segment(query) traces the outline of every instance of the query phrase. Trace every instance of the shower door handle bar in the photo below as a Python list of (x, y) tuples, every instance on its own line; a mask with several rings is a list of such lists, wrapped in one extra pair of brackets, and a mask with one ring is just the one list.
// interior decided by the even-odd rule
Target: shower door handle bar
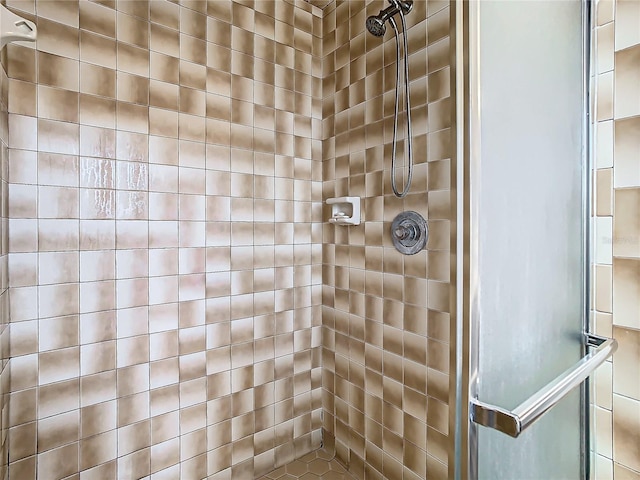
[(597, 348), (586, 355), (573, 366), (561, 374), (522, 403), (512, 411), (474, 399), (470, 400), (470, 418), (474, 423), (498, 430), (512, 437), (517, 437), (547, 411), (554, 406), (571, 391), (586, 379), (606, 360), (617, 350), (618, 345), (615, 339), (609, 339), (590, 334), (586, 334), (586, 345)]

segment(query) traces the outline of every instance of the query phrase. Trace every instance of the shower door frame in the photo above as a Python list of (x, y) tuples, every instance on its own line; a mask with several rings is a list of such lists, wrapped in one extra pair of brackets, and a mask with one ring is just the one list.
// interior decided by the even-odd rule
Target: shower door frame
[[(452, 362), (455, 367), (455, 386), (451, 394), (452, 416), (450, 424), (454, 432), (449, 478), (474, 480), (478, 478), (478, 425), (470, 420), (470, 400), (477, 397), (479, 338), (479, 312), (474, 300), (478, 289), (478, 245), (477, 216), (472, 185), (478, 174), (481, 156), (480, 145), (480, 105), (479, 98), (480, 44), (479, 1), (451, 0), (450, 34), (451, 38), (451, 88), (453, 100), (452, 118), (452, 147), (452, 205), (456, 216), (452, 230), (452, 268), (452, 288), (456, 290), (451, 300), (452, 322), (455, 326), (455, 337)], [(589, 0), (581, 0), (582, 8), (582, 128), (582, 262), (581, 266), (583, 307), (582, 326), (584, 333), (590, 333), (590, 294), (592, 247), (591, 237), (592, 225), (591, 211), (592, 195), (591, 172), (592, 167), (591, 94), (591, 56), (593, 3)], [(590, 449), (591, 435), (589, 405), (590, 382), (588, 377), (580, 387), (580, 411), (581, 479), (589, 480), (592, 461)], [(587, 346), (582, 345), (582, 356), (586, 354)]]

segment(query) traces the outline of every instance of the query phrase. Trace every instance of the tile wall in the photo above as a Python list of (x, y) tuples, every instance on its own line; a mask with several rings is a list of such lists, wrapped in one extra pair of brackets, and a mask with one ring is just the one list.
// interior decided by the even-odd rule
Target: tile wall
[[(390, 160), (395, 89), (395, 40), (390, 27), (382, 40), (365, 31), (365, 19), (388, 5), (382, 0), (337, 2), (325, 8), (323, 20), (323, 84), (322, 117), (323, 199), (342, 195), (361, 196), (365, 222), (356, 228), (323, 224), (323, 424), (327, 435), (335, 437), (337, 455), (357, 478), (378, 479), (386, 478), (401, 479), (447, 478), (449, 443), (449, 392), (450, 154), (449, 2), (416, 0), (408, 17), (409, 66), (415, 158), (415, 172), (410, 194), (403, 200), (394, 197), (390, 188)], [(429, 220), (430, 235), (427, 249), (414, 256), (403, 256), (392, 247), (389, 231), (391, 220), (402, 210), (415, 210)], [(331, 214), (325, 206), (324, 219)]]
[(640, 480), (640, 3), (636, 0), (600, 0), (597, 4), (595, 33), (596, 47), (594, 72), (596, 76), (594, 174), (595, 196), (594, 214), (596, 243), (594, 285), (594, 320), (596, 332), (607, 337), (613, 336), (619, 343), (619, 348), (612, 361), (602, 366), (596, 374), (595, 397), (596, 460), (595, 473), (597, 479)]
[(8, 447), (9, 407), (8, 396), (10, 381), (10, 357), (9, 340), (10, 336), (9, 315), (9, 296), (8, 265), (9, 255), (8, 242), (9, 238), (8, 219), (8, 161), (9, 157), (8, 142), (9, 133), (8, 126), (8, 90), (9, 82), (6, 71), (6, 57), (3, 57), (0, 67), (0, 457), (0, 479), (7, 479), (8, 465)]
[[(321, 9), (302, 1), (99, 0), (6, 0), (9, 8), (38, 23), (38, 44), (8, 46), (9, 102), (10, 237), (11, 377), (9, 411), (2, 407), (2, 446), (8, 439), (11, 480), (169, 478), (249, 479), (261, 475), (319, 446), (321, 437), (322, 149)], [(6, 241), (2, 241), (2, 327), (6, 321)], [(2, 234), (6, 234), (5, 205), (2, 201)], [(6, 143), (6, 114), (0, 138)], [(1, 388), (10, 388), (3, 372)]]

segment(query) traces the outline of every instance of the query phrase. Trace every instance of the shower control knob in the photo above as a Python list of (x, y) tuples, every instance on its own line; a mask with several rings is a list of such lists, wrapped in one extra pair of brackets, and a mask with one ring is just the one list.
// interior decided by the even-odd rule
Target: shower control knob
[(397, 238), (401, 240), (414, 239), (416, 238), (418, 233), (414, 225), (405, 226), (401, 225), (396, 229), (394, 233)]
[(413, 255), (425, 248), (428, 237), (428, 228), (426, 220), (418, 213), (414, 211), (405, 211), (397, 215), (394, 219), (391, 226), (391, 235), (394, 246), (401, 253), (407, 255)]

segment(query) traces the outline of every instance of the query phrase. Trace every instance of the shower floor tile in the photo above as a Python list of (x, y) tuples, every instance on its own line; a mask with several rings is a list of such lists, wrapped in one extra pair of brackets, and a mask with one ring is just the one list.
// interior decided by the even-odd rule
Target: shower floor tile
[(344, 480), (353, 480), (353, 478), (339, 462), (334, 459), (334, 455), (321, 448), (304, 456), (263, 476), (259, 480)]

